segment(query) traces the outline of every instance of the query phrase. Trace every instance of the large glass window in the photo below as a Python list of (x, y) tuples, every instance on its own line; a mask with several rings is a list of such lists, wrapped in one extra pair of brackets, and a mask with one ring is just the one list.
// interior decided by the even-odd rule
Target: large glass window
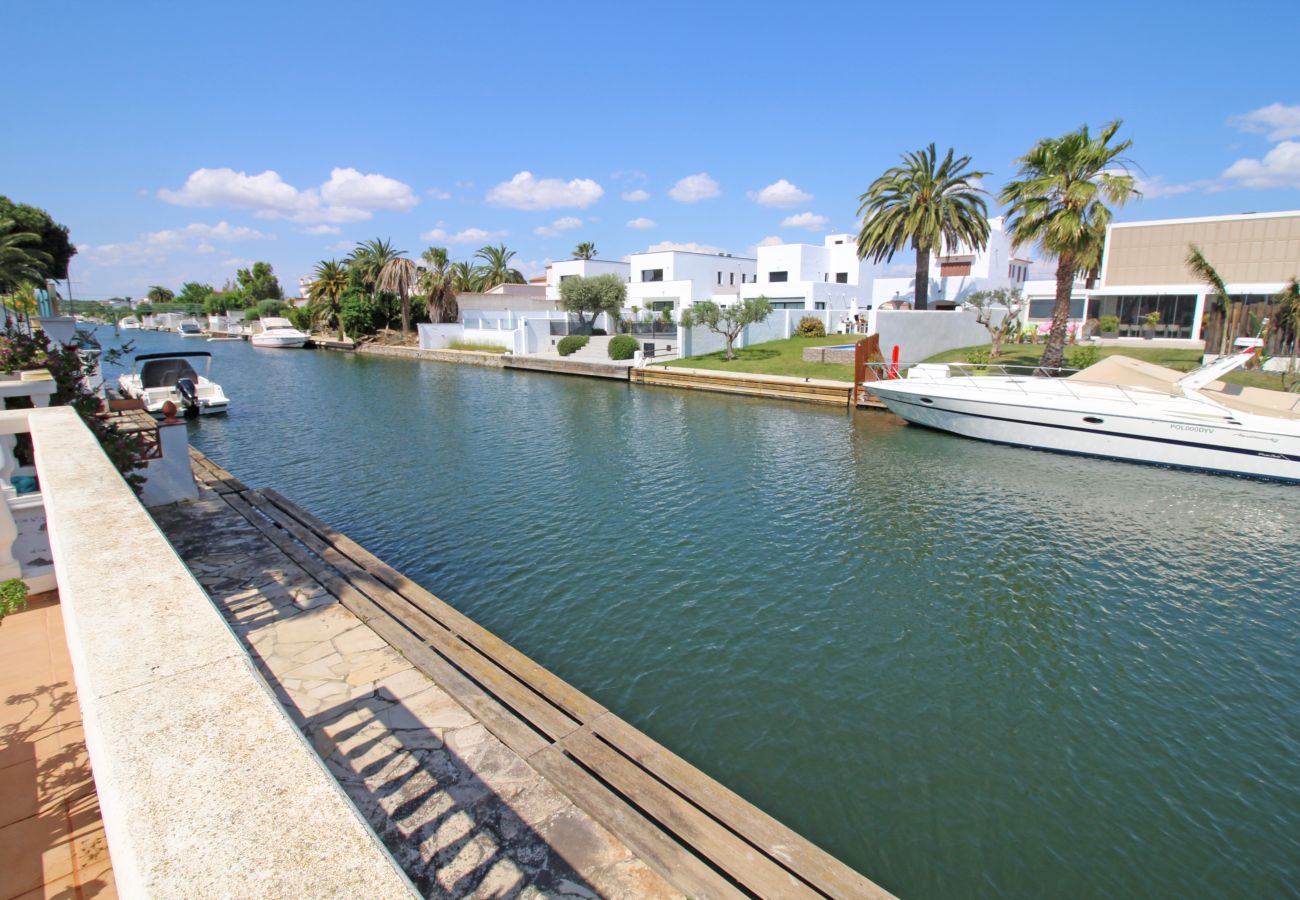
[(773, 271), (775, 272), (770, 272), (768, 278), (769, 282), (788, 282), (788, 271)]
[(653, 269), (651, 270), (641, 270), (641, 282), (659, 282), (664, 280), (664, 269)]
[(1160, 314), (1155, 330), (1160, 336), (1179, 337), (1190, 337), (1195, 313), (1196, 295), (1126, 295), (1122, 296), (1097, 296), (1093, 298), (1089, 312), (1090, 319), (1105, 316), (1116, 316), (1119, 320), (1119, 335), (1124, 336), (1137, 336), (1144, 333), (1147, 318), (1152, 312)]

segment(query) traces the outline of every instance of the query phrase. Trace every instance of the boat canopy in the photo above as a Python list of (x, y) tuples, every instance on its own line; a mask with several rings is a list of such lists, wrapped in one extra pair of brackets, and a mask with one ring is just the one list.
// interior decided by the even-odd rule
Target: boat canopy
[(1122, 387), (1138, 387), (1171, 394), (1178, 393), (1175, 385), (1186, 373), (1120, 355), (1114, 355), (1105, 358), (1096, 363), (1069, 376), (1068, 380)]
[(194, 382), (198, 381), (197, 373), (187, 360), (175, 358), (149, 360), (141, 367), (141, 387), (145, 389), (164, 387), (175, 387), (178, 381), (183, 378), (187, 378)]
[(165, 352), (138, 354), (134, 357), (136, 363), (159, 359), (188, 358), (197, 357), (210, 358), (212, 354), (206, 351), (178, 351), (176, 352)]

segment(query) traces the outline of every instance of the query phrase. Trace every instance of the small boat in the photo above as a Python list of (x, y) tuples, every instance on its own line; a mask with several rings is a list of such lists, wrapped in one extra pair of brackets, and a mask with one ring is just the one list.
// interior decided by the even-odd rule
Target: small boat
[[(224, 413), (228, 411), (229, 401), (220, 385), (210, 380), (211, 354), (205, 351), (139, 354), (135, 358), (133, 370), (119, 378), (119, 391), (128, 398), (143, 400), (147, 411), (158, 418), (164, 417), (163, 404), (169, 400), (176, 404), (178, 410), (186, 417)], [(192, 363), (201, 361), (206, 365), (204, 375), (197, 374)]]
[(236, 341), (240, 341), (243, 339), (239, 335), (226, 333), (213, 332), (207, 338), (208, 342)]
[(141, 330), (141, 322), (139, 318), (135, 316), (126, 316), (118, 322), (119, 328), (123, 330)]
[(302, 348), (309, 339), (309, 335), (293, 327), (292, 323), (287, 318), (273, 317), (266, 317), (261, 320), (262, 330), (251, 335), (250, 342), (253, 346), (275, 348)]
[(1249, 349), (1222, 357), (1188, 374), (1122, 356), (1111, 356), (1066, 378), (1002, 374), (977, 375), (965, 366), (917, 366), (904, 379), (868, 382), (862, 386), (908, 422), (983, 440), (1050, 451), (1273, 480), (1300, 482), (1300, 395), (1229, 384), (1218, 379), (1250, 361), (1261, 343), (1256, 339), (1238, 339)]
[(181, 322), (178, 326), (178, 331), (181, 336), (187, 338), (202, 338), (205, 336), (197, 323), (193, 322)]

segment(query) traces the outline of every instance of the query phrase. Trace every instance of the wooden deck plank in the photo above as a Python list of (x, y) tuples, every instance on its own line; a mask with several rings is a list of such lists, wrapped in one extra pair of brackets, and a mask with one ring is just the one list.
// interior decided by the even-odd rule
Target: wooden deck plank
[(574, 731), (580, 724), (510, 673), (461, 641), (441, 624), (431, 620), (364, 570), (288, 516), (255, 490), (242, 496), (249, 502), (340, 573), (353, 590), (359, 590), (371, 601), (473, 679), (481, 684), (524, 720), (554, 740)]
[(825, 897), (781, 866), (760, 850), (743, 840), (675, 792), (665, 789), (664, 785), (585, 727), (560, 741), (559, 745), (656, 821), (681, 843), (694, 849), (759, 897), (806, 898), (813, 900)]
[(563, 753), (558, 747), (552, 746), (529, 758), (528, 762), (580, 808), (626, 844), (630, 850), (692, 898), (716, 898), (723, 900), (747, 897), (745, 893), (664, 832)]
[(761, 847), (772, 857), (828, 896), (886, 898), (888, 893), (817, 846), (782, 824), (614, 714), (609, 713), (592, 722), (591, 730), (710, 814), (751, 842)]
[(366, 549), (271, 489), (264, 489), (259, 492), (286, 513), (296, 519), (397, 593), (405, 597), (431, 617), (551, 700), (579, 722), (589, 721), (606, 712), (605, 708), (445, 602), (385, 563)]

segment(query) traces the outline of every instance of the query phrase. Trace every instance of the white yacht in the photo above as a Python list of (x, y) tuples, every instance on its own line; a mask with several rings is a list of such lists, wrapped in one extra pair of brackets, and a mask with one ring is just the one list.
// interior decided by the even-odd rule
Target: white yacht
[[(147, 412), (162, 418), (164, 403), (169, 400), (175, 403), (180, 413), (187, 417), (224, 413), (228, 411), (229, 401), (220, 385), (210, 380), (211, 354), (203, 351), (189, 352), (137, 354), (132, 372), (119, 377), (119, 389), (127, 398), (143, 399)], [(192, 363), (204, 362), (205, 373), (199, 376)]]
[(1300, 395), (1223, 383), (1218, 378), (1250, 361), (1260, 342), (1244, 339), (1251, 349), (1223, 357), (1188, 374), (1121, 356), (1111, 356), (1064, 379), (1028, 375), (977, 375), (964, 366), (917, 366), (906, 379), (869, 382), (862, 386), (909, 422), (988, 441), (1067, 453), (1300, 483)]
[(197, 322), (188, 321), (179, 323), (177, 330), (182, 337), (189, 338), (202, 338), (205, 336)]
[(253, 346), (279, 348), (302, 348), (309, 339), (309, 335), (293, 327), (292, 323), (287, 318), (273, 317), (261, 318), (262, 330), (251, 335), (250, 342)]
[(141, 330), (141, 320), (137, 317), (132, 315), (124, 317), (118, 323), (120, 330)]

